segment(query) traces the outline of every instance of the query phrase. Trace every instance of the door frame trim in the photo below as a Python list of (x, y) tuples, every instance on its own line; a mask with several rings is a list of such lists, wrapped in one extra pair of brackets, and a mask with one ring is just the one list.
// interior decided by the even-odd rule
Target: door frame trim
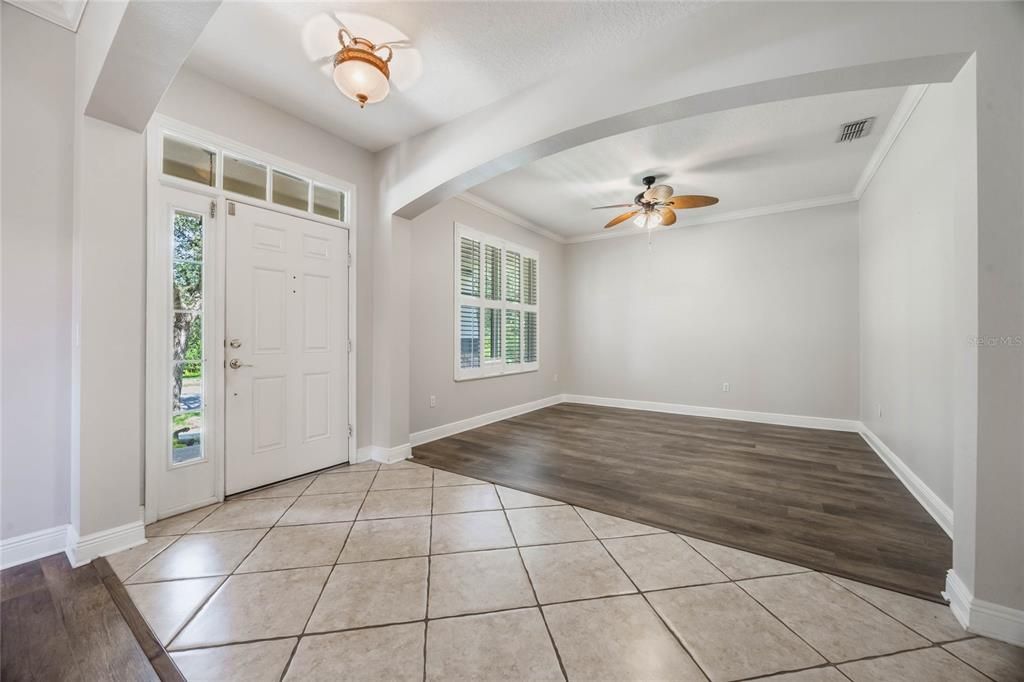
[[(224, 362), (225, 329), (226, 220), (228, 200), (347, 230), (349, 255), (348, 272), (348, 332), (351, 344), (348, 360), (349, 385), (348, 422), (352, 428), (348, 441), (349, 462), (356, 456), (357, 430), (356, 406), (357, 370), (357, 230), (358, 200), (356, 184), (314, 170), (222, 136), (161, 115), (154, 115), (146, 129), (146, 205), (147, 257), (144, 472), (143, 497), (146, 524), (157, 520), (160, 481), (155, 472), (166, 466), (165, 401), (169, 400), (167, 382), (170, 375), (170, 360), (155, 354), (150, 340), (164, 334), (169, 320), (171, 282), (163, 258), (170, 235), (168, 226), (164, 225), (162, 189), (168, 187), (207, 197), (216, 205), (214, 257), (211, 263), (213, 299), (204, 309), (204, 327), (213, 330), (212, 347), (207, 351), (203, 366), (211, 385), (218, 387), (215, 399), (204, 408), (213, 413), (207, 423), (213, 426), (204, 433), (207, 459), (213, 466), (215, 499), (205, 499), (191, 508), (223, 500), (225, 495)], [(346, 221), (338, 221), (209, 186), (163, 175), (161, 167), (163, 136), (172, 135), (288, 170), (317, 182), (340, 188), (347, 192)], [(218, 154), (218, 179), (220, 174), (222, 154)], [(189, 510), (181, 507), (177, 513)]]

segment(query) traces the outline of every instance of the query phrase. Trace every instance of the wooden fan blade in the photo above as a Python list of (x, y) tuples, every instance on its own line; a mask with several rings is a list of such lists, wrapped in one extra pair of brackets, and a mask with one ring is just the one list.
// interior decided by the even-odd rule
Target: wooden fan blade
[(625, 221), (635, 216), (640, 211), (635, 210), (620, 215), (615, 218), (605, 225), (604, 228), (607, 229), (612, 228)]
[(686, 209), (704, 207), (716, 204), (720, 200), (716, 197), (703, 195), (680, 195), (671, 197), (667, 202), (667, 205), (675, 209)]
[(592, 210), (604, 209), (609, 208), (613, 208), (630, 207), (635, 205), (632, 203), (625, 203), (623, 204), (607, 205), (603, 206), (593, 207)]
[(676, 215), (673, 209), (668, 207), (662, 207), (659, 211), (662, 219), (661, 226), (668, 226), (676, 223)]
[(673, 190), (671, 186), (665, 185), (656, 185), (644, 191), (644, 200), (652, 202), (660, 202), (667, 201), (672, 195)]

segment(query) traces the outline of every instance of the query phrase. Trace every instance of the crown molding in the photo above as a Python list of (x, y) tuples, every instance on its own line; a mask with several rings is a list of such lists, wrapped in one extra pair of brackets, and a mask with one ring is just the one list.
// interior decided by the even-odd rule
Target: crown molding
[[(657, 233), (701, 225), (733, 221), (768, 215), (841, 204), (858, 201), (851, 193), (827, 196), (710, 215), (706, 217), (690, 219), (686, 218), (672, 226), (655, 228)], [(602, 240), (647, 235), (645, 230), (623, 230), (621, 231), (606, 231), (601, 233), (584, 235), (567, 239), (565, 243), (572, 244)]]
[(854, 197), (859, 200), (869, 185), (879, 169), (926, 92), (929, 84), (910, 85), (905, 92), (871, 157), (863, 170), (854, 190)]
[(3, 1), (72, 32), (77, 32), (85, 7), (87, 0), (3, 0)]
[(560, 243), (567, 243), (567, 239), (552, 231), (537, 225), (514, 213), (467, 191), (454, 197), (479, 208), (505, 220), (555, 242)]

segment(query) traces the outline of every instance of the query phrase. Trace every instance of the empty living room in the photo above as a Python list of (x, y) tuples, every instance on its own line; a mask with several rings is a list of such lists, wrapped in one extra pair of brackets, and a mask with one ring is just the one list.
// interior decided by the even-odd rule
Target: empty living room
[(381, 681), (1024, 682), (1024, 2), (663, 1), (1, 0), (0, 34), (0, 681)]

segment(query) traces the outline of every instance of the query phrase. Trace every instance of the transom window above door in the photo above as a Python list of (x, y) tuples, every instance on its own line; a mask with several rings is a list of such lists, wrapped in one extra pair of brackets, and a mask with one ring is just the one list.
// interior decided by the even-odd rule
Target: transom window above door
[(539, 255), (534, 251), (510, 242), (455, 224), (455, 380), (460, 381), (537, 370), (539, 365)]
[(226, 193), (259, 200), (341, 222), (348, 222), (349, 198), (348, 192), (315, 181), (292, 172), (261, 161), (246, 158), (229, 150), (218, 149), (174, 135), (165, 133), (162, 139), (162, 159), (161, 170), (163, 175), (221, 189)]

